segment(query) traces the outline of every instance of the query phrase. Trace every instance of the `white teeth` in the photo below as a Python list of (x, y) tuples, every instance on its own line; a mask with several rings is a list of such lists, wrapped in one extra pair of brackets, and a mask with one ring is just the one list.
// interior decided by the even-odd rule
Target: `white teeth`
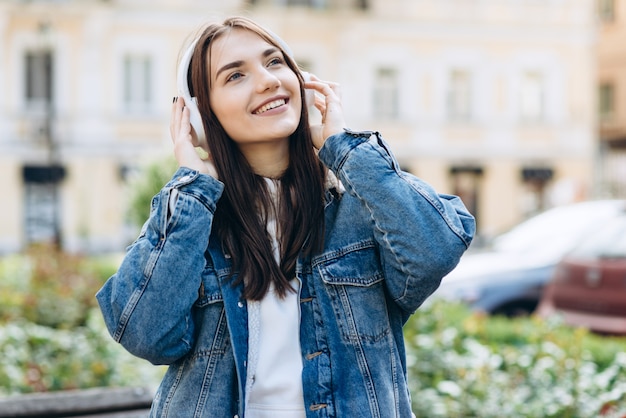
[(255, 114), (260, 114), (265, 112), (269, 110), (280, 106), (286, 104), (286, 102), (284, 99), (280, 99), (271, 102), (265, 105), (256, 111)]

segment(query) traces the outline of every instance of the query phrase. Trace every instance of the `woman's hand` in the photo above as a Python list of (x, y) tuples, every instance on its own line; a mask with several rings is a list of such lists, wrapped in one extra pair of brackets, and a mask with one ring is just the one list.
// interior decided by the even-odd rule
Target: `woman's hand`
[(323, 81), (311, 73), (311, 80), (304, 83), (304, 87), (313, 90), (320, 94), (315, 94), (315, 106), (320, 112), (322, 116), (321, 125), (317, 125), (311, 126), (312, 137), (314, 146), (319, 150), (324, 144), (325, 140), (329, 137), (342, 131), (346, 127), (343, 114), (339, 84), (332, 82)]
[(183, 98), (179, 97), (174, 100), (172, 107), (172, 112), (170, 126), (170, 132), (174, 147), (174, 151), (175, 157), (180, 167), (186, 167), (211, 176), (218, 179), (218, 176), (210, 155), (205, 159), (201, 158), (196, 149), (198, 145), (196, 134), (191, 125), (190, 120), (190, 114), (189, 110), (185, 105)]

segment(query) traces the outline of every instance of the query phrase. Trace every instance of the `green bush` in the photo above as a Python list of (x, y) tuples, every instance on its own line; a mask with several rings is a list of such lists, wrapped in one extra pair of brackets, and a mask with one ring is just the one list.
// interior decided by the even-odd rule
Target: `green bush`
[(152, 365), (131, 355), (111, 339), (106, 330), (99, 312), (91, 309), (86, 326), (77, 327), (71, 330), (57, 329), (39, 325), (23, 320), (0, 325), (0, 370), (0, 395), (109, 386), (147, 386), (154, 390), (163, 373), (163, 369)]
[(0, 355), (0, 394), (9, 394), (106, 386), (137, 385), (156, 385), (162, 371), (146, 362), (130, 355), (110, 337), (105, 327), (94, 296), (103, 283), (116, 269), (117, 261), (107, 257), (85, 257), (63, 253), (52, 247), (32, 247), (26, 254), (7, 257), (0, 261)]
[(404, 327), (408, 356), (409, 378), (414, 410), (417, 417), (460, 417), (545, 417), (578, 418), (605, 416), (623, 417), (626, 412), (626, 338), (600, 337), (583, 329), (573, 329), (562, 324), (557, 320), (544, 321), (536, 317), (511, 319), (471, 313), (465, 306), (436, 301), (420, 309)]
[(115, 266), (105, 258), (88, 258), (80, 255), (64, 253), (53, 246), (39, 245), (29, 248), (25, 254), (8, 257), (0, 261), (0, 322), (24, 319), (36, 324), (57, 328), (69, 329), (85, 325), (89, 311), (96, 306), (94, 294), (109, 276), (115, 272)]
[(176, 160), (171, 155), (158, 160), (152, 161), (143, 168), (141, 172), (132, 183), (130, 188), (131, 192), (130, 203), (127, 215), (131, 223), (140, 228), (149, 217), (150, 205), (152, 199), (159, 191), (170, 179), (173, 175), (178, 167)]
[[(626, 417), (626, 338), (605, 337), (565, 326), (556, 319), (547, 321), (532, 317), (512, 319), (486, 316), (470, 312), (465, 306), (435, 300), (427, 304), (412, 317), (405, 327), (409, 381), (416, 417), (438, 418), (544, 417), (551, 418)], [(101, 386), (156, 386), (164, 371), (164, 367), (156, 367), (129, 354), (108, 335), (94, 295), (106, 278), (115, 271), (118, 260), (83, 257), (59, 253), (49, 248), (37, 248), (24, 255), (7, 257), (0, 262), (0, 395)]]

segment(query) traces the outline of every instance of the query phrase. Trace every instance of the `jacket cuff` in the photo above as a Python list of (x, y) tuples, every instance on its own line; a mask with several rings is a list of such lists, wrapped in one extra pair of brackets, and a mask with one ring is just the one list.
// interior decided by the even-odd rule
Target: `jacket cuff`
[(165, 187), (170, 188), (181, 188), (196, 181), (204, 184), (213, 188), (216, 187), (223, 187), (222, 183), (213, 177), (207, 174), (201, 173), (199, 171), (186, 167), (179, 167)]
[(185, 167), (179, 167), (170, 180), (163, 188), (164, 191), (179, 191), (193, 196), (199, 200), (213, 212), (215, 212), (217, 202), (221, 196), (224, 189), (224, 184), (210, 175)]
[(336, 172), (340, 169), (350, 152), (361, 144), (369, 141), (372, 135), (379, 137), (379, 133), (375, 131), (355, 131), (344, 128), (343, 132), (338, 133), (327, 138), (323, 146), (319, 151), (318, 155), (320, 159), (327, 167)]

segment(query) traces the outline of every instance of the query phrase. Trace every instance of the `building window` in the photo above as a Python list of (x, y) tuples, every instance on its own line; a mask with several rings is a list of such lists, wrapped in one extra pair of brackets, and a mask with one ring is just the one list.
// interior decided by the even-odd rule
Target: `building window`
[(379, 68), (376, 73), (376, 77), (374, 97), (374, 106), (375, 116), (380, 118), (393, 119), (397, 118), (399, 113), (399, 98), (398, 79), (397, 70), (390, 68)]
[(27, 166), (23, 167), (24, 189), (24, 213), (25, 235), (27, 244), (42, 243), (55, 244), (59, 245), (61, 241), (59, 185), (65, 175), (65, 169), (61, 166), (53, 165), (51, 166)]
[(547, 209), (547, 186), (554, 176), (554, 170), (549, 167), (532, 167), (524, 167), (521, 169), (522, 189), (521, 197), (522, 199), (522, 211), (525, 217), (529, 218)]
[(123, 62), (123, 99), (126, 110), (136, 112), (149, 112), (152, 102), (152, 60), (149, 56), (141, 55), (125, 55)]
[(449, 73), (447, 111), (450, 121), (467, 121), (471, 119), (471, 108), (472, 96), (471, 85), (472, 79), (471, 75), (468, 71), (460, 69), (454, 69)]
[(479, 213), (479, 206), (480, 186), (483, 173), (483, 168), (479, 166), (467, 165), (469, 166), (462, 165), (464, 166), (454, 166), (450, 168), (450, 172), (452, 183), (452, 193), (461, 198), (461, 199), (470, 213), (475, 216), (478, 224), (480, 218)]
[(609, 121), (613, 118), (615, 110), (615, 104), (614, 100), (615, 92), (614, 85), (611, 83), (602, 83), (599, 87), (599, 96), (598, 100), (599, 112), (599, 118), (601, 122), (605, 122)]
[(615, 19), (615, 0), (598, 0), (597, 4), (598, 14), (600, 21), (605, 22), (613, 22)]
[(520, 111), (522, 120), (525, 122), (535, 123), (540, 122), (544, 119), (544, 80), (542, 74), (532, 71), (530, 71), (523, 74), (520, 89)]
[(47, 50), (29, 51), (25, 54), (25, 86), (24, 94), (28, 108), (40, 108), (44, 109), (52, 103), (53, 95), (53, 55), (51, 51)]

